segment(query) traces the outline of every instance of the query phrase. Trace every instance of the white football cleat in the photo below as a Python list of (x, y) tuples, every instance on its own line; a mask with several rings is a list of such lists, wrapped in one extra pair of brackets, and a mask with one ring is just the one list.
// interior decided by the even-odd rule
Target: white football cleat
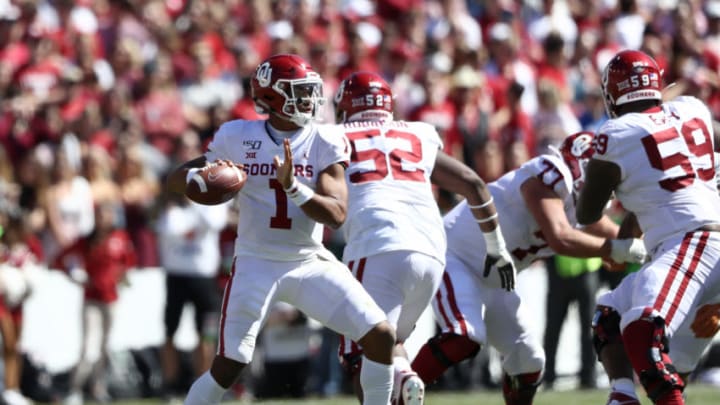
[(14, 389), (10, 389), (2, 392), (2, 399), (6, 405), (32, 405), (33, 401), (23, 396), (18, 390)]
[(638, 399), (634, 397), (618, 392), (612, 392), (608, 399), (607, 405), (641, 405)]
[(400, 405), (422, 405), (424, 402), (424, 396), (425, 386), (423, 382), (417, 374), (413, 372), (414, 373), (409, 373), (403, 376), (401, 383), (400, 392), (401, 400)]

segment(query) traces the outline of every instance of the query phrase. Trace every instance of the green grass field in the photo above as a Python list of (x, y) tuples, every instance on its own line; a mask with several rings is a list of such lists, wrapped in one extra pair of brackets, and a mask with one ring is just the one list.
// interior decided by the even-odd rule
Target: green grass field
[[(500, 391), (474, 391), (472, 392), (462, 392), (448, 393), (430, 392), (426, 398), (425, 405), (504, 405)], [(608, 392), (604, 390), (588, 390), (584, 391), (565, 391), (539, 392), (533, 405), (604, 405)], [(720, 405), (720, 387), (693, 384), (686, 389), (687, 397), (686, 405)], [(292, 405), (296, 404), (338, 405), (358, 405), (358, 401), (351, 397), (345, 396), (329, 399), (321, 399), (309, 398), (304, 400), (286, 401), (239, 401), (222, 403), (227, 405), (255, 403), (267, 405)], [(113, 405), (139, 405), (164, 404), (162, 401), (122, 401), (112, 402)], [(646, 398), (641, 398), (642, 405), (649, 405), (652, 403)]]

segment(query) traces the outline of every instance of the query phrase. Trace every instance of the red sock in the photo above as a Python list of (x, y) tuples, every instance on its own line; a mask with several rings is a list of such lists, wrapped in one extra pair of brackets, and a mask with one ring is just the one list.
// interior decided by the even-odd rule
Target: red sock
[(412, 368), (423, 381), (426, 385), (435, 382), (449, 367), (441, 363), (433, 354), (428, 344), (424, 344), (421, 348), (412, 363)]
[[(653, 334), (655, 326), (650, 322), (642, 320), (638, 320), (632, 322), (626, 326), (622, 333), (622, 337), (626, 352), (636, 373), (640, 376), (643, 370), (651, 370), (655, 368), (648, 356), (653, 339)], [(661, 405), (683, 405), (682, 391), (678, 388), (674, 388), (657, 399), (656, 404)], [(650, 386), (644, 388), (649, 392), (658, 386), (663, 381), (656, 381)], [(671, 364), (671, 360), (666, 353), (661, 353), (664, 364)]]

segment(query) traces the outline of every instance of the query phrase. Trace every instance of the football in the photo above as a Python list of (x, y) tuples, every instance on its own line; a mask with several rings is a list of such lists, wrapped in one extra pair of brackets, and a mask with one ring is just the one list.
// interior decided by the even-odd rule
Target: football
[(238, 167), (234, 166), (211, 163), (201, 168), (190, 177), (185, 190), (186, 196), (196, 203), (207, 205), (215, 205), (223, 203), (233, 198), (240, 190), (244, 185), (247, 179), (247, 174)]

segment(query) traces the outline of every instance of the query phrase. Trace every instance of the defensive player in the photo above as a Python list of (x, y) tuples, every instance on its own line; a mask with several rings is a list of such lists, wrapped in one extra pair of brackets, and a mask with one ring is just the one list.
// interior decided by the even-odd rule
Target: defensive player
[[(526, 316), (520, 297), (515, 291), (509, 292), (497, 287), (499, 283), (494, 273), (487, 279), (480, 276), (487, 252), (466, 202), (462, 202), (445, 215), (444, 222), (448, 240), (447, 264), (443, 281), (432, 303), (436, 319), (442, 329), (441, 334), (431, 338), (421, 349), (411, 365), (426, 384), (434, 381), (449, 367), (473, 356), (487, 343), (495, 347), (503, 356), (503, 394), (507, 405), (530, 405), (542, 377), (545, 359), (542, 345), (528, 332)], [(583, 182), (584, 165), (592, 155), (593, 133), (581, 132), (566, 138), (556, 154), (540, 155), (488, 185), (497, 208), (505, 240), (518, 270), (524, 269), (537, 259), (557, 254), (579, 257), (602, 257), (617, 262), (638, 262), (644, 260), (645, 250), (639, 239), (614, 239), (619, 227), (606, 216), (581, 230), (575, 228), (574, 197)]]
[[(470, 168), (442, 152), (442, 142), (434, 127), (423, 122), (393, 121), (393, 94), (388, 84), (380, 75), (370, 72), (355, 72), (342, 82), (335, 98), (337, 121), (345, 123), (344, 128), (352, 147), (351, 160), (347, 171), (349, 196), (348, 219), (343, 228), (346, 240), (343, 259), (355, 276), (388, 316), (388, 320), (396, 328), (397, 340), (400, 344), (409, 336), (422, 312), (429, 304), (441, 281), (445, 262), (446, 244), (442, 221), (432, 189), (433, 183), (465, 197), (472, 212), (473, 225), (483, 237), (488, 248), (488, 259), (505, 277), (508, 289), (513, 289), (514, 271), (512, 260), (505, 246), (492, 197), (482, 179)], [(424, 383), (411, 369), (407, 355), (399, 344), (394, 359), (395, 373), (393, 403), (409, 405), (423, 403)], [(361, 350), (347, 335), (341, 342), (341, 352), (346, 369), (356, 373)]]
[(189, 405), (218, 404), (225, 392), (237, 379), (252, 357), (257, 336), (270, 309), (277, 300), (287, 302), (328, 327), (357, 341), (364, 349), (363, 367), (360, 376), (364, 397), (363, 404), (389, 404), (392, 385), (392, 352), (395, 341), (395, 334), (384, 313), (342, 263), (323, 247), (321, 240), (323, 224), (337, 229), (345, 220), (347, 209), (347, 188), (345, 180), (345, 168), (350, 157), (350, 146), (339, 125), (320, 126), (313, 122), (323, 101), (321, 78), (306, 61), (295, 55), (281, 54), (272, 56), (258, 66), (252, 78), (252, 95), (257, 108), (269, 115), (267, 120), (236, 120), (223, 124), (217, 131), (204, 156), (187, 162), (173, 172), (169, 181), (170, 190), (180, 193), (184, 192), (187, 177), (208, 161), (242, 166), (249, 176), (238, 197), (240, 206), (233, 273), (224, 293), (219, 330), (218, 351), (209, 370), (194, 382), (184, 402)]
[(695, 97), (681, 96), (663, 103), (661, 91), (662, 73), (655, 60), (640, 51), (626, 50), (615, 55), (605, 68), (602, 77), (602, 90), (610, 119), (599, 130), (596, 140), (596, 153), (588, 164), (586, 182), (578, 199), (577, 220), (583, 224), (594, 222), (601, 216), (605, 205), (613, 193), (627, 210), (635, 214), (651, 259), (634, 277), (625, 278), (612, 294), (631, 298), (626, 300), (611, 300), (596, 317), (598, 346), (621, 339), (631, 363), (650, 399), (657, 404), (683, 404), (683, 382), (669, 355), (668, 341), (695, 310), (720, 292), (720, 202), (715, 183), (713, 126), (710, 112), (702, 102)]

